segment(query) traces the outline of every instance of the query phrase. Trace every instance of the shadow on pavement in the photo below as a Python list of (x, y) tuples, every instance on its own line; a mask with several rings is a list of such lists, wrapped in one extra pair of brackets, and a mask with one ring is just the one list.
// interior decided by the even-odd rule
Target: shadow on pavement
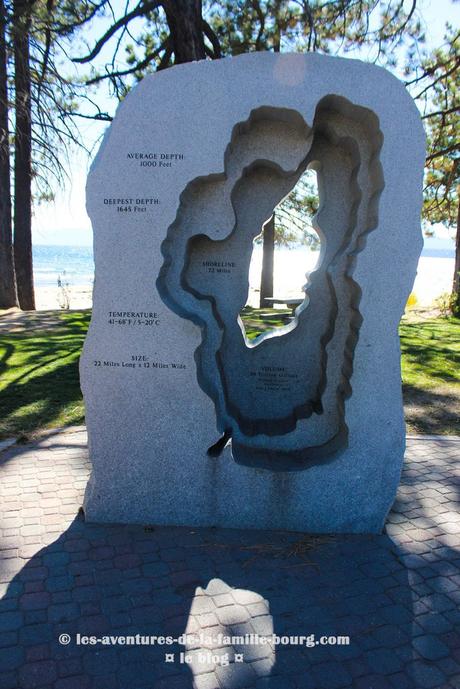
[[(405, 669), (412, 657), (412, 599), (407, 570), (396, 554), (393, 542), (387, 536), (316, 538), (290, 534), (162, 527), (154, 529), (86, 524), (80, 517), (53, 543), (36, 554), (12, 581), (0, 608), (11, 626), (2, 635), (18, 632), (18, 644), (1, 650), (2, 666), (13, 687), (18, 673), (20, 687), (81, 687), (133, 689), (185, 689), (196, 687), (239, 689), (245, 687), (333, 689), (337, 687), (415, 687)], [(130, 646), (76, 645), (76, 633), (88, 636), (150, 635), (178, 637), (186, 631), (200, 631), (204, 634), (243, 635), (247, 633), (310, 636), (350, 636), (350, 645), (278, 646), (252, 646), (211, 650), (195, 645), (192, 665), (179, 663), (182, 646), (147, 645)], [(244, 653), (244, 661), (225, 665), (225, 654), (233, 661), (235, 651)], [(59, 634), (70, 634), (69, 645), (59, 644)], [(242, 590), (233, 599), (226, 586)], [(165, 662), (165, 653), (174, 653), (175, 662)], [(201, 595), (210, 582), (209, 595)]]
[[(151, 527), (89, 524), (75, 514), (87, 473), (80, 429), (62, 441), (56, 432), (37, 444), (13, 448), (2, 454), (2, 562), (0, 570), (4, 596), (0, 603), (0, 689), (244, 689), (249, 687), (272, 689), (453, 689), (460, 686), (460, 565), (458, 441), (411, 440), (401, 486), (384, 535), (316, 537), (292, 533), (175, 527)], [(76, 635), (99, 638), (142, 635), (179, 637), (187, 631), (208, 637), (195, 643), (166, 645), (76, 644)], [(261, 645), (212, 641), (208, 636), (272, 635), (314, 637), (315, 645)], [(322, 636), (350, 636), (350, 645), (316, 645)], [(70, 634), (69, 644), (58, 643), (60, 634)], [(190, 663), (180, 663), (180, 652), (186, 652)], [(166, 662), (165, 654), (174, 654), (173, 662)], [(37, 551), (39, 542), (49, 544)]]

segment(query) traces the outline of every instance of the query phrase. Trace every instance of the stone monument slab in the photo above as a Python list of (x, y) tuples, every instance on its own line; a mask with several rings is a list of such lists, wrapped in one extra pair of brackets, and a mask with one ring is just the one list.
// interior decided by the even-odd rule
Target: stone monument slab
[[(422, 245), (420, 216), (425, 137), (417, 110), (402, 84), (384, 69), (357, 61), (315, 55), (258, 53), (223, 60), (182, 65), (145, 78), (122, 103), (104, 139), (88, 178), (87, 205), (93, 226), (96, 273), (93, 314), (80, 366), (93, 471), (84, 499), (88, 520), (288, 529), (315, 532), (379, 532), (397, 489), (405, 446), (398, 325), (413, 282)], [(248, 296), (248, 274), (255, 238), (307, 169), (317, 172), (320, 205), (313, 222), (322, 246), (317, 267), (306, 276), (305, 296), (287, 325), (249, 340), (240, 315)]]

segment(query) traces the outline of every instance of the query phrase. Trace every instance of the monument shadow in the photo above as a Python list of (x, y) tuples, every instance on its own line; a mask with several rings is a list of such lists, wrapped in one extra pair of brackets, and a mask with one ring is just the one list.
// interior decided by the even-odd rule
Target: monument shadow
[[(77, 687), (147, 689), (182, 689), (208, 687), (235, 689), (266, 687), (272, 689), (332, 689), (336, 687), (391, 687), (399, 674), (402, 686), (419, 688), (411, 674), (413, 606), (408, 571), (394, 542), (386, 535), (317, 537), (291, 533), (88, 524), (78, 515), (67, 531), (31, 558), (10, 584), (1, 605), (3, 611), (16, 610), (17, 645), (2, 649), (4, 682), (21, 687)], [(178, 637), (186, 631), (198, 631), (198, 624), (204, 634), (243, 635), (247, 633), (315, 637), (315, 646), (297, 645), (293, 638), (288, 645), (219, 647), (212, 649), (174, 645), (76, 645), (76, 634), (88, 637), (149, 635)], [(349, 645), (324, 645), (318, 640), (322, 637), (350, 637)], [(239, 589), (240, 603), (230, 598), (225, 586)], [(242, 653), (244, 661), (226, 663), (226, 653), (234, 662), (236, 653)], [(59, 643), (60, 634), (70, 634), (70, 644)], [(180, 661), (183, 652), (192, 657), (190, 664)], [(174, 662), (164, 662), (166, 653), (174, 653)], [(209, 586), (213, 601), (202, 590)]]

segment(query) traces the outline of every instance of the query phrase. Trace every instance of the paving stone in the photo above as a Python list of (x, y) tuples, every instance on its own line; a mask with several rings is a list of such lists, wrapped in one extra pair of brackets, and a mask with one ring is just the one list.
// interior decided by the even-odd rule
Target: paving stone
[(217, 578), (210, 580), (206, 588), (206, 593), (211, 596), (216, 596), (220, 594), (225, 594), (231, 592), (231, 587), (223, 581)]
[[(366, 676), (358, 678), (353, 685), (353, 689), (391, 689), (394, 687), (391, 683), (390, 678), (380, 675), (366, 675)], [(411, 689), (415, 689), (415, 686), (412, 685)]]
[(400, 627), (400, 628), (390, 625), (385, 625), (377, 628), (372, 634), (377, 643), (377, 647), (391, 649), (401, 647), (406, 643), (410, 643), (410, 640), (413, 635), (414, 630), (412, 625), (410, 631)]
[(62, 576), (49, 576), (46, 580), (46, 588), (48, 592), (53, 592), (63, 590), (70, 590), (73, 584), (78, 582), (69, 574), (66, 574)]
[(67, 622), (78, 618), (80, 613), (78, 605), (75, 603), (64, 603), (60, 604), (54, 604), (49, 606), (48, 611), (48, 618), (51, 623), (56, 623)]
[(259, 678), (270, 677), (273, 681), (272, 673), (274, 666), (275, 659), (272, 657), (264, 657), (264, 658), (251, 662), (251, 666), (254, 671)]
[(89, 675), (100, 676), (104, 676), (117, 669), (118, 664), (118, 660), (115, 648), (107, 648), (103, 650), (95, 649), (91, 652), (87, 652), (83, 657), (83, 665), (84, 669)]
[[(156, 675), (154, 666), (146, 661), (135, 661), (122, 664), (118, 673), (118, 679), (121, 686), (127, 689), (131, 686), (148, 687), (154, 686), (154, 680), (156, 679)], [(100, 676), (97, 679), (97, 685), (99, 682)]]
[(386, 607), (382, 611), (382, 615), (387, 622), (398, 626), (412, 621), (412, 612), (408, 609), (400, 605), (391, 605)]
[(113, 558), (113, 566), (119, 569), (128, 569), (133, 568), (139, 566), (142, 562), (140, 555), (136, 553), (129, 553)]
[(55, 661), (51, 660), (44, 660), (31, 663), (27, 663), (21, 666), (19, 670), (19, 680), (21, 689), (34, 689), (51, 684), (52, 684), (57, 677), (57, 670)]
[(53, 634), (51, 625), (43, 623), (38, 623), (36, 624), (30, 624), (22, 627), (19, 631), (19, 641), (21, 645), (35, 645), (53, 640)]
[(429, 664), (422, 661), (415, 661), (407, 670), (413, 678), (414, 683), (417, 689), (432, 689), (434, 688), (439, 689), (446, 680), (445, 674), (440, 671), (434, 664)]
[(34, 610), (47, 608), (50, 602), (51, 597), (48, 592), (41, 591), (39, 592), (31, 593), (27, 593), (23, 594), (20, 598), (20, 606), (22, 610)]
[(242, 663), (232, 663), (227, 666), (218, 666), (215, 672), (222, 689), (234, 689), (238, 686), (238, 689), (245, 689), (255, 684), (257, 676), (250, 664)]
[(18, 632), (14, 630), (10, 631), (0, 632), (0, 648), (6, 648), (4, 647), (14, 646), (18, 641)]
[(435, 594), (421, 598), (421, 601), (426, 607), (428, 609), (435, 613), (441, 613), (455, 608), (456, 606), (454, 602), (444, 594), (435, 593)]
[(216, 607), (213, 601), (213, 598), (209, 596), (198, 596), (193, 599), (190, 609), (190, 614), (197, 615), (208, 613), (215, 611)]
[[(275, 662), (275, 654), (272, 648), (269, 644), (246, 644), (234, 644), (235, 652), (243, 654), (244, 662), (252, 662), (267, 658), (274, 664)], [(277, 657), (277, 662), (279, 662), (279, 653)], [(305, 663), (305, 659), (303, 659), (303, 666)]]
[[(205, 613), (200, 615), (194, 616), (199, 626), (203, 629), (205, 629), (209, 627), (213, 627), (218, 625), (218, 619), (215, 613)], [(226, 609), (228, 608), (223, 608)]]
[(216, 660), (217, 656), (215, 651), (199, 648), (192, 650), (187, 650), (185, 656), (187, 665), (192, 671), (193, 675), (206, 674), (212, 673), (216, 668)]
[(0, 600), (0, 613), (5, 612), (17, 611), (19, 607), (19, 598), (15, 597), (6, 597)]
[(216, 610), (216, 614), (220, 623), (224, 625), (232, 625), (244, 622), (249, 619), (249, 613), (243, 606), (239, 605), (235, 605), (231, 606), (227, 606)]
[(263, 602), (263, 598), (257, 593), (248, 590), (240, 589), (235, 589), (231, 592), (233, 597), (238, 604), (246, 606), (250, 604), (259, 603)]
[(404, 672), (399, 672), (391, 675), (387, 678), (395, 689), (414, 689), (414, 687), (411, 678)]
[(22, 612), (14, 611), (8, 611), (0, 613), (0, 631), (4, 632), (16, 630), (20, 628), (23, 622), (24, 617)]
[(452, 622), (448, 619), (446, 615), (433, 613), (428, 613), (417, 617), (417, 624), (421, 626), (426, 632), (434, 634), (439, 634), (450, 631), (453, 627)]
[[(126, 596), (121, 595), (119, 596), (112, 596), (107, 598), (103, 598), (101, 602), (101, 608), (103, 613), (107, 615), (124, 611), (128, 610), (131, 606), (130, 601)], [(149, 604), (151, 601), (149, 598), (148, 600)]]
[[(97, 636), (110, 633), (110, 626), (107, 617), (103, 615), (93, 614), (79, 617), (75, 622), (75, 631), (84, 635), (93, 635)], [(61, 625), (63, 631), (68, 630), (69, 623)]]
[(346, 687), (350, 685), (352, 681), (352, 677), (342, 665), (336, 662), (328, 662), (326, 663), (320, 663), (313, 666), (312, 673), (316, 681), (317, 687), (319, 689), (338, 689), (342, 687)]
[(34, 646), (29, 646), (26, 650), (26, 661), (31, 662), (50, 659), (51, 653), (50, 644), (38, 644)]
[(306, 677), (303, 678), (302, 684), (295, 683), (295, 680), (285, 676), (283, 677), (278, 677), (267, 677), (257, 680), (255, 685), (256, 689), (294, 689), (294, 687), (302, 687), (302, 689), (314, 689), (315, 684), (309, 684)]
[(0, 673), (0, 689), (17, 689), (18, 686), (17, 681), (17, 672), (5, 672), (7, 671)]
[(167, 562), (177, 561), (184, 560), (185, 556), (184, 549), (175, 547), (173, 548), (163, 548), (161, 551), (161, 559)]
[[(127, 612), (121, 612), (112, 614), (108, 616), (109, 620), (109, 624), (110, 628), (117, 629), (123, 628), (131, 625), (132, 621), (131, 615)], [(86, 604), (85, 608), (82, 610), (82, 614), (95, 615), (100, 614), (100, 606), (92, 604)]]
[(48, 553), (44, 553), (43, 558), (43, 564), (48, 567), (51, 568), (58, 566), (63, 566), (67, 565), (70, 560), (70, 555), (66, 552), (52, 552)]
[(443, 658), (437, 661), (436, 665), (440, 671), (448, 677), (453, 675), (460, 676), (460, 663), (455, 661), (453, 658), (447, 657), (448, 658)]
[[(272, 656), (259, 658), (261, 647), (240, 648), (249, 663), (234, 663), (220, 687), (266, 686), (272, 689), (319, 689), (353, 685), (353, 689), (451, 689), (460, 684), (460, 640), (456, 632), (460, 624), (460, 519), (457, 512), (459, 442), (410, 441), (398, 500), (389, 518), (386, 537), (337, 536), (314, 549), (316, 568), (281, 567), (286, 561), (263, 554), (253, 561), (239, 548), (265, 542), (276, 545), (298, 541), (298, 536), (218, 530), (158, 527), (150, 533), (137, 526), (95, 525), (73, 518), (80, 504), (88, 467), (84, 448), (57, 452), (45, 443), (31, 453), (15, 445), (16, 461), (0, 464), (1, 509), (6, 522), (1, 548), (0, 620), (7, 629), (0, 631), (0, 689), (17, 689), (19, 668), (23, 668), (24, 681), (45, 689), (150, 689), (183, 689), (195, 683), (197, 689), (212, 689), (224, 667), (192, 677), (189, 667), (164, 668), (164, 647), (94, 648), (58, 645), (58, 634), (158, 633), (196, 631), (200, 622), (209, 633), (246, 634), (350, 633), (351, 645), (294, 649), (276, 648), (276, 664)], [(216, 614), (227, 610), (225, 623)], [(234, 653), (223, 647), (212, 651), (222, 653)], [(187, 546), (200, 543), (199, 552)], [(228, 546), (204, 545), (205, 541)], [(414, 650), (422, 659), (413, 661)]]
[(253, 603), (246, 605), (247, 609), (251, 616), (251, 617), (255, 617), (265, 615), (270, 612), (268, 604), (264, 601), (262, 602)]
[(449, 649), (436, 637), (432, 635), (417, 636), (413, 641), (413, 646), (422, 657), (428, 660), (437, 660), (449, 655)]
[(82, 660), (79, 656), (74, 658), (67, 658), (58, 662), (58, 673), (60, 677), (64, 677), (73, 676), (81, 674), (83, 669)]
[(121, 581), (120, 584), (121, 590), (127, 595), (131, 594), (146, 593), (152, 591), (152, 582), (148, 579), (139, 578), (135, 579), (131, 579), (126, 581)]
[(395, 652), (391, 649), (380, 648), (369, 652), (366, 655), (366, 659), (371, 671), (377, 674), (388, 675), (398, 672), (403, 669), (404, 664)]
[[(134, 624), (152, 624), (160, 621), (160, 613), (157, 606), (151, 605), (149, 606), (144, 606), (136, 608), (131, 610), (131, 614), (132, 618)], [(187, 618), (183, 618), (184, 620)], [(183, 621), (181, 618), (181, 622)]]
[(11, 670), (14, 670), (22, 665), (24, 658), (25, 654), (23, 649), (19, 645), (14, 647), (4, 648), (0, 649), (0, 667), (3, 672), (7, 672)]
[(209, 673), (201, 674), (193, 678), (193, 689), (221, 689), (214, 671)]
[(54, 689), (90, 689), (91, 685), (91, 678), (87, 675), (77, 675), (71, 677), (61, 678), (56, 681), (54, 685)]
[(68, 540), (64, 543), (64, 549), (68, 552), (72, 553), (75, 552), (80, 552), (85, 551), (89, 549), (89, 541), (84, 538), (76, 538)]
[(228, 593), (224, 594), (214, 595), (212, 598), (214, 602), (214, 604), (218, 607), (223, 607), (228, 605), (232, 605), (234, 604), (234, 600), (231, 594)]
[(169, 573), (170, 569), (169, 565), (167, 563), (158, 561), (159, 562), (153, 562), (142, 565), (141, 569), (144, 576), (151, 577), (157, 577), (165, 575)]
[[(158, 680), (155, 684), (155, 689), (182, 689), (190, 685), (190, 680), (188, 675), (186, 679), (183, 675), (176, 675), (178, 676), (169, 677)], [(142, 689), (150, 689), (146, 687), (142, 687)]]

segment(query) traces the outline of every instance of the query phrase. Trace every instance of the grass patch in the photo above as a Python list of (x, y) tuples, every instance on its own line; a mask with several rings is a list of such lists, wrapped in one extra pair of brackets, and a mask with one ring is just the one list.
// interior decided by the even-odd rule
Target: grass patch
[(267, 331), (287, 325), (292, 319), (292, 311), (289, 309), (277, 309), (273, 308), (257, 309), (246, 305), (241, 312), (240, 315), (245, 327), (246, 337), (250, 340), (254, 340), (261, 334)]
[(24, 332), (0, 333), (0, 438), (10, 437), (27, 438), (40, 430), (82, 423), (84, 419), (84, 408), (79, 384), (78, 363), (82, 347), (90, 319), (90, 311), (68, 312), (58, 312), (58, 323), (47, 329), (32, 329)]
[[(417, 320), (404, 319), (400, 327), (403, 391), (407, 431), (411, 433), (432, 434), (460, 434), (460, 320), (455, 318), (434, 318), (427, 320), (419, 316)], [(252, 340), (262, 333), (290, 322), (292, 313), (289, 309), (256, 309), (246, 306), (241, 315), (248, 339)]]
[[(29, 329), (23, 332), (0, 332), (0, 438), (13, 437), (27, 439), (40, 430), (84, 423), (84, 410), (79, 383), (78, 362), (90, 318), (90, 311), (56, 312), (47, 326), (44, 316), (37, 314)], [(409, 432), (445, 434), (460, 434), (460, 319), (433, 318), (429, 320), (403, 321), (400, 328), (401, 338), (403, 388), (406, 416)], [(261, 311), (246, 307), (242, 315), (248, 338), (253, 339), (266, 330), (282, 326), (290, 321), (291, 313), (290, 309), (265, 309)], [(37, 329), (41, 317), (46, 328)]]
[(409, 432), (435, 434), (460, 434), (460, 318), (434, 318), (433, 319), (412, 321), (404, 319), (400, 326), (403, 390), (406, 419)]

